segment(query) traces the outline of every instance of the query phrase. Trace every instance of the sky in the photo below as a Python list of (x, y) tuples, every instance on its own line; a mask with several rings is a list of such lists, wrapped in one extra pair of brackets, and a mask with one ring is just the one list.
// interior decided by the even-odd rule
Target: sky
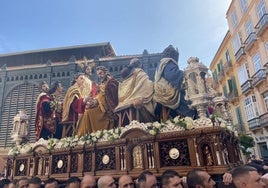
[(106, 42), (110, 42), (115, 50), (117, 55), (127, 55), (142, 54), (145, 48), (149, 53), (160, 53), (170, 44), (177, 48), (180, 54), (179, 61), (180, 68), (184, 69), (187, 65), (187, 61), (189, 57), (198, 57), (205, 65), (209, 66), (228, 29), (226, 17), (226, 13), (232, 0), (120, 0), (8, 0), (0, 2), (0, 55), (10, 53), (70, 46), (92, 44)]

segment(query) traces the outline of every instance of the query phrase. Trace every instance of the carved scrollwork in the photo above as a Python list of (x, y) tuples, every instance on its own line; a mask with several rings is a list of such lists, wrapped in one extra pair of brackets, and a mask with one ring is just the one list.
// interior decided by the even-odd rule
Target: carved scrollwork
[(70, 172), (75, 173), (73, 172), (77, 172), (78, 168), (78, 153), (73, 153), (71, 156), (70, 171)]
[(27, 174), (26, 175), (27, 171), (27, 161), (29, 160), (25, 159), (18, 159), (16, 165), (15, 175), (18, 176), (26, 176)]
[[(60, 155), (54, 155), (52, 158), (52, 173), (56, 174), (65, 173), (67, 172), (67, 166), (68, 156), (67, 154), (64, 154)], [(58, 161), (62, 161), (63, 164), (61, 166), (61, 162)], [(57, 165), (60, 164), (59, 166)]]
[[(115, 148), (108, 148), (106, 149), (98, 150), (96, 153), (96, 170), (108, 170), (115, 169), (116, 167), (116, 163)], [(106, 154), (106, 158), (105, 156)], [(104, 162), (103, 160), (104, 158)], [(110, 160), (107, 160), (108, 159)]]
[[(161, 167), (170, 166), (186, 166), (191, 164), (190, 161), (190, 157), (188, 149), (187, 139), (181, 139), (183, 140), (179, 140), (167, 142), (159, 142), (160, 159)], [(175, 156), (175, 154), (171, 156), (170, 154), (170, 150), (172, 154), (174, 150), (175, 151), (175, 149), (179, 151), (174, 153), (176, 153), (177, 156)]]
[(83, 167), (85, 172), (87, 172), (91, 171), (92, 167), (92, 153), (90, 150), (89, 152), (85, 152), (84, 154), (84, 158), (83, 163), (84, 164)]

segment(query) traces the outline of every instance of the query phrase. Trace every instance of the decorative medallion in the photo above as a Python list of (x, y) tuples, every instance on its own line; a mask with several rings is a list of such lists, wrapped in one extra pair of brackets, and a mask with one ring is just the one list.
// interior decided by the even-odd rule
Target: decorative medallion
[(110, 157), (108, 155), (104, 155), (102, 159), (102, 163), (104, 164), (108, 164), (110, 160)]
[(19, 166), (19, 171), (22, 172), (24, 170), (25, 166), (23, 163)]
[(169, 151), (169, 156), (173, 159), (178, 159), (178, 158), (180, 154), (179, 150), (176, 148), (171, 148)]
[(63, 167), (63, 160), (58, 160), (57, 165), (57, 166), (59, 169)]

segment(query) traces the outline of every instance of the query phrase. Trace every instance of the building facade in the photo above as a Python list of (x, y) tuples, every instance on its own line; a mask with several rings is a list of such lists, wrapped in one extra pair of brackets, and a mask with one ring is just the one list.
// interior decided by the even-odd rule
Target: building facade
[(5, 148), (12, 146), (14, 144), (11, 138), (11, 133), (13, 125), (13, 119), (20, 110), (24, 110), (30, 117), (29, 134), (29, 141), (35, 141), (35, 129), (34, 125), (35, 119), (35, 106), (37, 97), (40, 93), (39, 88), (40, 81), (45, 81), (50, 85), (56, 81), (61, 81), (65, 93), (70, 86), (74, 75), (81, 70), (79, 62), (84, 61), (84, 57), (89, 60), (94, 59), (95, 64), (92, 73), (92, 80), (98, 81), (95, 72), (95, 67), (102, 65), (106, 67), (115, 78), (120, 79), (120, 70), (129, 63), (130, 59), (135, 57), (140, 59), (143, 64), (143, 68), (153, 81), (156, 66), (161, 58), (161, 53), (149, 54), (146, 50), (141, 54), (136, 55), (116, 56), (116, 54), (110, 43), (101, 43), (97, 44), (59, 48), (25, 52), (21, 53), (8, 54), (0, 55), (0, 102), (1, 106), (0, 117), (0, 147)]
[[(237, 98), (232, 102), (233, 108), (232, 112), (235, 123), (240, 131), (250, 133), (254, 139), (255, 145), (253, 153), (261, 157), (268, 157), (268, 152), (267, 148), (268, 144), (268, 80), (267, 76), (268, 72), (268, 3), (266, 0), (232, 0), (229, 8), (227, 12), (227, 19), (229, 27), (229, 30), (223, 42), (213, 60), (210, 67), (213, 73), (214, 83), (218, 83), (219, 78), (228, 81), (224, 83), (229, 85), (225, 90), (223, 83), (221, 90), (218, 86), (216, 91), (223, 91), (228, 97), (232, 101), (232, 93), (229, 92), (233, 89), (230, 83), (235, 83), (237, 91), (233, 93)], [(221, 55), (223, 56), (227, 47), (232, 61), (232, 71), (228, 74), (224, 68), (224, 60), (221, 64)], [(217, 68), (217, 77), (215, 77), (216, 73), (214, 73)], [(231, 76), (234, 81), (229, 81)], [(239, 126), (239, 124), (244, 125), (246, 126)]]

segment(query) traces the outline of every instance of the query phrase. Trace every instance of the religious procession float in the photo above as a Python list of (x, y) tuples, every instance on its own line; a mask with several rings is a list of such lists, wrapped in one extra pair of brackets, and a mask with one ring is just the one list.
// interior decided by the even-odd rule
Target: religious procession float
[[(228, 100), (224, 97), (212, 95), (206, 85), (204, 76), (208, 69), (196, 58), (189, 58), (189, 65), (185, 71), (185, 76), (187, 84), (187, 99), (191, 101), (191, 106), (197, 110), (198, 115), (198, 119), (193, 120), (192, 118), (176, 116), (163, 122), (159, 121), (146, 123), (142, 123), (134, 119), (135, 109), (131, 108), (123, 111), (117, 111), (121, 122), (118, 127), (108, 130), (101, 130), (79, 137), (75, 135), (58, 139), (51, 138), (47, 140), (41, 139), (34, 143), (17, 144), (9, 152), (7, 163), (7, 178), (14, 179), (37, 176), (43, 179), (47, 179), (51, 177), (64, 181), (73, 176), (82, 177), (86, 172), (97, 177), (109, 174), (117, 178), (124, 174), (128, 174), (136, 178), (143, 170), (148, 169), (159, 177), (165, 170), (170, 169), (177, 171), (181, 175), (186, 175), (187, 172), (195, 168), (201, 168), (207, 170), (209, 174), (217, 176), (223, 174), (231, 168), (242, 163), (238, 138), (233, 128), (228, 106)], [(16, 130), (21, 126), (27, 125), (27, 119), (19, 114), (14, 120), (14, 125)], [(214, 113), (208, 116), (206, 112), (209, 105), (214, 108)], [(128, 124), (123, 123), (127, 118)]]

